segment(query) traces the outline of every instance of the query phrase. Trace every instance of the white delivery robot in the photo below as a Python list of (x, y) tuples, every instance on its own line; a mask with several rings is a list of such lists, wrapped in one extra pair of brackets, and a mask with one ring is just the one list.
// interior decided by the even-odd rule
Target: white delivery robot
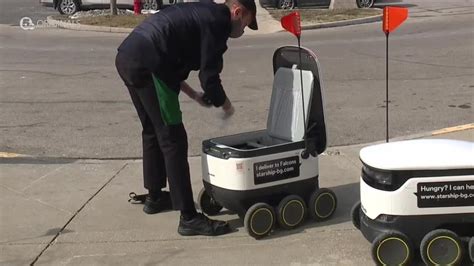
[[(326, 149), (326, 132), (324, 118), (322, 87), (319, 70), (319, 64), (315, 54), (310, 49), (286, 46), (276, 50), (273, 57), (274, 81), (267, 123), (267, 129), (210, 139), (203, 142), (202, 165), (204, 187), (198, 197), (199, 204), (203, 212), (209, 215), (215, 215), (224, 207), (244, 218), (244, 225), (250, 236), (260, 238), (269, 234), (277, 221), (284, 229), (291, 229), (300, 225), (308, 214), (316, 220), (326, 220), (332, 216), (337, 206), (336, 196), (331, 190), (319, 187), (318, 155)], [(305, 116), (302, 107), (302, 91), (304, 95)]]
[(474, 142), (438, 139), (420, 139), (381, 144), (363, 148), (360, 152), (360, 159), (363, 165), (360, 183), (361, 200), (352, 210), (352, 222), (372, 244), (372, 256), (377, 265), (408, 265), (415, 252), (419, 250), (423, 262), (427, 265), (459, 265), (468, 260), (474, 261)]

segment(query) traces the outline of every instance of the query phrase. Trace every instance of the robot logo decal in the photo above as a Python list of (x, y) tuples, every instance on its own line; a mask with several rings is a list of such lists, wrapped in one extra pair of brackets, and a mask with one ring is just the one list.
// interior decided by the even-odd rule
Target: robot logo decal
[(417, 197), (419, 208), (442, 207), (474, 206), (474, 181), (457, 181), (453, 182), (435, 182), (417, 183), (417, 192), (414, 193)]
[(259, 162), (254, 164), (254, 184), (261, 184), (290, 178), (299, 176), (300, 172), (300, 164), (298, 156), (294, 156), (290, 157), (284, 158), (268, 161)]

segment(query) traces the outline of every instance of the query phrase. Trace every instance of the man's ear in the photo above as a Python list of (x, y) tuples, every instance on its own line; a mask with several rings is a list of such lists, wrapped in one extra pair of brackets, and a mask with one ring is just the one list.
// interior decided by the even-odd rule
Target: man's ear
[(238, 17), (243, 11), (241, 7), (237, 5), (236, 5), (234, 9), (234, 13), (233, 11), (235, 17)]

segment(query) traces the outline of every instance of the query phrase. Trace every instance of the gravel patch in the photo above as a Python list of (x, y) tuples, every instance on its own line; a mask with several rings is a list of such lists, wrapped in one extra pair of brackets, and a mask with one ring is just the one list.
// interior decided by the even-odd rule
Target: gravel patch
[[(87, 17), (95, 17), (102, 16), (111, 15), (110, 9), (93, 9), (95, 10), (81, 11), (75, 13), (75, 14), (68, 16), (69, 19), (77, 19)], [(133, 15), (134, 11), (126, 9), (118, 9), (117, 12), (118, 15)]]

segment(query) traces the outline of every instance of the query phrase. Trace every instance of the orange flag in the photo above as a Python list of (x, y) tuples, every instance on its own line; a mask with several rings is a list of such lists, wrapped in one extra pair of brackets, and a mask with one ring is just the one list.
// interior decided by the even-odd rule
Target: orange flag
[(408, 10), (407, 8), (399, 7), (385, 7), (383, 11), (383, 31), (387, 34), (393, 31), (407, 19), (408, 15)]
[(295, 11), (281, 18), (281, 24), (284, 29), (294, 34), (295, 36), (299, 38), (301, 34), (301, 25), (300, 16), (299, 12)]

